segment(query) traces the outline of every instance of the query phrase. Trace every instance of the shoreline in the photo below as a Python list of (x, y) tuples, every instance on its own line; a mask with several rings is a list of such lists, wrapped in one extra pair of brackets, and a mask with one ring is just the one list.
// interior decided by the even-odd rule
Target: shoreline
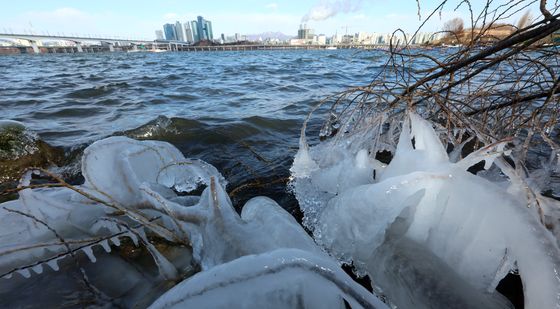
[[(336, 50), (340, 49), (371, 50), (376, 50), (389, 51), (392, 46), (383, 44), (368, 44), (364, 45), (360, 44), (316, 45), (278, 45), (256, 44), (230, 45), (196, 46), (183, 46), (172, 43), (167, 44), (155, 44), (156, 48), (135, 49), (131, 46), (116, 47), (111, 51), (109, 47), (99, 45), (82, 47), (82, 51), (78, 51), (78, 47), (70, 46), (63, 47), (59, 46), (39, 47), (39, 52), (35, 52), (32, 46), (19, 46), (15, 47), (9, 46), (0, 46), (0, 55), (35, 54), (59, 54), (88, 53), (129, 52), (133, 53), (138, 52), (199, 52), (214, 51), (218, 52), (229, 51), (260, 51), (283, 50)], [(428, 50), (437, 48), (446, 49), (455, 47), (443, 46), (408, 45), (407, 48), (424, 49)]]

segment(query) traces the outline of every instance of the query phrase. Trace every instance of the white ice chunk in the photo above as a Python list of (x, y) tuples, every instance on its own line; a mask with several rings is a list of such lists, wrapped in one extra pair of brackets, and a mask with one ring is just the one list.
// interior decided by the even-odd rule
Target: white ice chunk
[(142, 183), (159, 183), (170, 188), (174, 188), (178, 191), (189, 191), (195, 188), (200, 183), (208, 184), (210, 176), (216, 177), (225, 186), (225, 181), (215, 168), (199, 160), (186, 160), (182, 154), (174, 147), (168, 143), (156, 141), (137, 141), (124, 137), (111, 137), (91, 144), (84, 152), (82, 160), (82, 172), (86, 181), (84, 186), (92, 189), (98, 198), (117, 203), (126, 207), (133, 207), (143, 202), (139, 189)]
[(162, 308), (345, 308), (343, 299), (347, 301), (352, 308), (387, 308), (387, 306), (347, 276), (335, 263), (321, 255), (317, 255), (304, 251), (293, 249), (282, 249), (259, 255), (253, 255), (245, 256), (198, 274), (174, 287), (153, 303), (149, 308), (153, 309)]

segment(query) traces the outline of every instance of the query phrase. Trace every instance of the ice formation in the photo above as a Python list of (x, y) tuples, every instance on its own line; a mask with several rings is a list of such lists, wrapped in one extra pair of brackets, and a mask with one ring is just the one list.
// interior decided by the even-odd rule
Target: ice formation
[[(21, 181), (20, 199), (0, 204), (0, 276), (10, 278), (16, 273), (26, 278), (37, 275), (42, 276), (44, 264), (57, 272), (66, 259), (75, 259), (78, 253), (83, 254), (93, 262), (101, 263), (114, 260), (95, 256), (100, 252), (112, 250), (109, 242), (118, 247), (123, 237), (129, 238), (136, 244), (141, 243), (151, 254), (160, 274), (155, 283), (181, 278), (185, 273), (180, 261), (192, 261), (201, 268), (202, 272), (161, 297), (153, 307), (166, 306), (172, 302), (226, 306), (234, 300), (266, 307), (285, 307), (295, 303), (304, 307), (344, 308), (343, 299), (360, 307), (384, 307), (383, 303), (345, 274), (332, 259), (321, 250), (293, 217), (272, 200), (265, 197), (254, 198), (246, 203), (240, 216), (236, 213), (225, 190), (226, 181), (214, 167), (202, 161), (186, 159), (179, 151), (168, 143), (153, 141), (138, 141), (123, 137), (112, 137), (94, 143), (85, 150), (82, 160), (83, 185), (71, 186), (61, 183), (63, 187), (28, 188), (34, 172), (28, 172)], [(151, 234), (177, 244), (192, 247), (192, 256), (185, 256), (164, 254), (148, 239)], [(247, 297), (239, 297), (237, 291), (248, 284), (252, 289)], [(131, 269), (118, 267), (123, 277), (133, 277)], [(216, 285), (221, 287), (206, 293), (202, 292)], [(116, 271), (99, 267), (98, 271)], [(188, 250), (179, 250), (183, 254), (189, 254)], [(325, 291), (333, 292), (325, 296)]]
[(281, 249), (257, 255), (249, 255), (215, 267), (208, 271), (199, 273), (176, 286), (155, 302), (150, 308), (289, 308), (345, 308), (344, 299), (353, 308), (387, 308), (384, 304), (370, 293), (358, 285), (341, 270), (336, 262), (327, 257), (296, 249)]
[[(409, 113), (403, 122), (397, 145), (391, 144), (391, 137), (399, 130), (393, 122), (384, 133), (384, 116), (377, 117), (358, 134), (341, 135), (310, 148), (303, 138), (292, 168), (293, 186), (305, 216), (304, 223), (313, 233), (314, 241), (290, 215), (271, 199), (257, 196), (246, 203), (239, 216), (225, 191), (226, 181), (214, 167), (200, 160), (187, 159), (171, 144), (154, 141), (138, 141), (123, 137), (112, 137), (94, 143), (85, 150), (82, 160), (83, 185), (71, 186), (59, 181), (56, 187), (28, 188), (36, 171), (28, 171), (21, 180), (20, 199), (0, 204), (0, 276), (13, 279), (19, 287), (23, 278), (51, 276), (78, 255), (104, 267), (90, 268), (90, 272), (109, 272), (118, 268), (126, 284), (108, 293), (108, 298), (135, 293), (124, 304), (149, 304), (138, 297), (164, 282), (175, 281), (193, 269), (186, 264), (193, 262), (201, 271), (165, 293), (153, 304), (152, 308), (194, 306), (230, 307), (235, 306), (270, 307), (343, 308), (347, 302), (354, 307), (386, 307), (380, 300), (353, 281), (316, 243), (341, 262), (352, 264), (360, 275), (369, 274), (379, 292), (391, 303), (403, 308), (510, 308), (511, 304), (494, 289), (509, 271), (518, 271), (523, 281), (526, 308), (560, 308), (560, 251), (557, 238), (545, 228), (542, 220), (557, 221), (558, 203), (531, 190), (529, 181), (519, 177), (503, 159), (505, 142), (489, 145), (460, 159), (460, 146), (448, 155), (432, 125), (414, 113)], [(133, 243), (142, 245), (151, 255), (159, 273), (151, 285), (137, 285), (142, 276), (115, 256), (105, 255), (128, 238)], [(474, 175), (466, 170), (481, 161), (494, 172), (499, 171), (505, 176), (497, 177)], [(149, 239), (155, 236), (177, 245), (172, 253), (162, 250)], [(374, 158), (375, 152), (387, 149), (394, 153), (391, 162), (385, 165)]]
[[(403, 308), (455, 307), (492, 308), (509, 307), (508, 302), (495, 292), (496, 285), (509, 271), (518, 270), (523, 283), (526, 308), (560, 308), (560, 251), (555, 238), (542, 224), (526, 195), (519, 179), (507, 171), (502, 158), (505, 142), (489, 145), (456, 162), (452, 162), (431, 124), (410, 111), (405, 118), (391, 162), (386, 166), (374, 158), (377, 151), (385, 150), (381, 131), (383, 120), (368, 129), (377, 134), (340, 134), (329, 141), (308, 148), (303, 134), (299, 152), (292, 167), (293, 187), (305, 216), (304, 223), (312, 231), (316, 241), (342, 262), (353, 264), (360, 275), (369, 274), (373, 281), (393, 303)], [(495, 162), (511, 179), (504, 185), (467, 172), (468, 168), (483, 161), (487, 170)], [(559, 208), (558, 202), (539, 196), (541, 200), (554, 205), (547, 208)]]

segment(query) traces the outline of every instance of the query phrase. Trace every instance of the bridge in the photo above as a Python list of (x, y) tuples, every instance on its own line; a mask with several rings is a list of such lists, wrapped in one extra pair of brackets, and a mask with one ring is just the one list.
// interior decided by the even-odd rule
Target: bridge
[[(152, 41), (144, 40), (82, 36), (49, 35), (27, 34), (0, 33), (0, 40), (13, 40), (11, 46), (0, 48), (0, 54), (5, 53), (67, 53), (129, 51), (179, 51), (192, 52), (215, 51), (241, 51), (264, 50), (314, 50), (345, 49), (372, 49), (387, 50), (390, 46), (383, 44), (371, 44), (367, 45), (361, 44), (315, 45), (257, 44), (230, 44), (199, 46), (195, 46), (185, 42), (178, 41), (156, 40)], [(41, 44), (45, 41), (65, 41), (71, 43), (69, 46), (51, 45), (47, 45)]]
[[(26, 34), (16, 33), (0, 33), (0, 39), (9, 41), (14, 40), (13, 47), (24, 53), (30, 52), (38, 54), (40, 53), (73, 52), (84, 52), (113, 51), (119, 50), (123, 51), (138, 50), (139, 45), (145, 49), (154, 49), (177, 50), (181, 47), (189, 45), (185, 42), (175, 41), (155, 41), (130, 39), (77, 36), (53, 35)], [(45, 46), (41, 43), (45, 41), (63, 41), (70, 42), (73, 46)], [(26, 44), (21, 44), (21, 42), (26, 42)]]

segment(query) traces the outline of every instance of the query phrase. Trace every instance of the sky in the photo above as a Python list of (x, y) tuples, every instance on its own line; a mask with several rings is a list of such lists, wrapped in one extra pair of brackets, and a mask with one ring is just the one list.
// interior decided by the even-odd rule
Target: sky
[[(155, 30), (162, 29), (162, 24), (194, 20), (199, 14), (212, 22), (214, 35), (253, 34), (278, 31), (288, 35), (297, 35), (298, 26), (304, 22), (318, 34), (327, 35), (366, 32), (388, 33), (400, 28), (412, 33), (420, 24), (416, 0), (248, 0), (244, 1), (226, 0), (163, 0), (159, 1), (137, 0), (99, 0), (93, 1), (47, 0), (31, 0), (9, 1), (4, 0), (0, 5), (0, 32), (19, 33), (81, 35), (143, 39), (155, 39)], [(470, 19), (466, 6), (455, 9), (460, 0), (451, 1), (424, 26), (425, 31), (431, 32), (440, 31), (444, 22), (455, 17), (462, 17), (466, 21)], [(423, 19), (438, 6), (442, 0), (420, 0), (420, 14)], [(471, 0), (477, 11), (483, 0)], [(534, 16), (538, 15), (534, 4), (529, 9), (534, 10)], [(497, 0), (495, 2), (512, 2)]]

